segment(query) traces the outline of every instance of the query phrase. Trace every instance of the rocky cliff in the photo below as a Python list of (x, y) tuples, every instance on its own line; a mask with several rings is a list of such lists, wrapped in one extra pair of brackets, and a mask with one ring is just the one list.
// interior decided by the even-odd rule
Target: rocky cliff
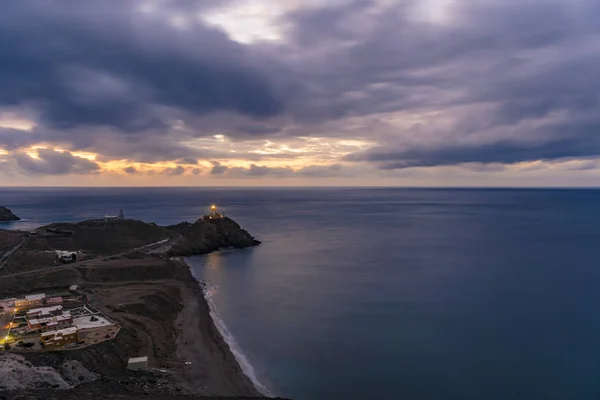
[(188, 256), (208, 253), (208, 252), (228, 247), (239, 248), (243, 248), (255, 246), (261, 244), (238, 224), (230, 218), (223, 217), (212, 219), (200, 219), (193, 223), (186, 222), (166, 227), (166, 229), (180, 236), (174, 242), (169, 251), (172, 256)]
[(0, 206), (0, 222), (13, 221), (20, 220), (20, 218), (13, 214), (10, 209), (6, 208), (7, 207)]

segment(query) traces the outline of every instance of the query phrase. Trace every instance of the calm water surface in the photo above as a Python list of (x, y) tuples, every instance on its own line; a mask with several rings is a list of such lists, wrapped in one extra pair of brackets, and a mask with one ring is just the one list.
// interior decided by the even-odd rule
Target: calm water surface
[(197, 189), (0, 189), (0, 201), (26, 220), (5, 227), (27, 229), (57, 220), (70, 221), (118, 213), (124, 207), (126, 216), (164, 224), (198, 218), (212, 201), (264, 243), (257, 248), (190, 258), (195, 275), (212, 286), (214, 307), (258, 377), (273, 393), (299, 400), (344, 399), (600, 399), (600, 190), (422, 190), (382, 189)]

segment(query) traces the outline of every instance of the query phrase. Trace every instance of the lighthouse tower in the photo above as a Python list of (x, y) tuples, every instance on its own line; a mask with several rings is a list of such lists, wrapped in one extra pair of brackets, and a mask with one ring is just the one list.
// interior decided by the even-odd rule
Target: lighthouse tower
[(211, 220), (215, 219), (222, 218), (225, 216), (217, 211), (217, 206), (213, 204), (213, 205), (210, 206), (210, 213), (204, 216), (203, 219), (204, 220)]

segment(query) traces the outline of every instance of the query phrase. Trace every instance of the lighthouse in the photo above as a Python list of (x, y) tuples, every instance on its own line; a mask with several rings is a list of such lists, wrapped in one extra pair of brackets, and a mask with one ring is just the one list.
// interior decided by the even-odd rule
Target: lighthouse
[(210, 207), (210, 213), (204, 216), (203, 219), (206, 220), (210, 220), (215, 219), (222, 218), (225, 216), (217, 211), (217, 206), (214, 204), (213, 203)]

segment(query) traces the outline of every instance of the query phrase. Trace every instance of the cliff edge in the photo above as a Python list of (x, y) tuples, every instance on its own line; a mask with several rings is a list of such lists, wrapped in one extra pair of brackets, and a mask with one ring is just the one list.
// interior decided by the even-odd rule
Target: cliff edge
[(12, 213), (10, 209), (6, 208), (7, 207), (0, 206), (0, 222), (16, 221), (21, 219), (20, 218)]
[(253, 237), (237, 223), (228, 217), (221, 217), (212, 219), (202, 218), (193, 223), (184, 222), (179, 224), (166, 227), (166, 229), (180, 236), (170, 248), (169, 253), (173, 256), (187, 256), (203, 254), (216, 250), (229, 247), (238, 248), (245, 248), (257, 245), (261, 243)]

